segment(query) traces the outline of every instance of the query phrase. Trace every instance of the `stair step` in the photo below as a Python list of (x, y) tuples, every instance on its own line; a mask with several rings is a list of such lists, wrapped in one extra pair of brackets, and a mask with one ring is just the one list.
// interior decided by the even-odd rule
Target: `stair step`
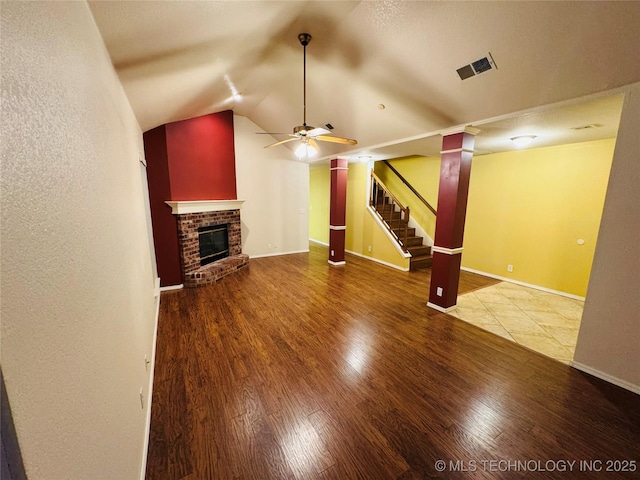
[(410, 270), (415, 270), (421, 268), (426, 268), (431, 267), (433, 257), (430, 255), (424, 255), (426, 256), (412, 257), (410, 260)]
[[(400, 238), (404, 235), (404, 226), (399, 227), (401, 228), (396, 228), (392, 227), (393, 232)], [(407, 228), (407, 234), (408, 238), (415, 237), (415, 228)], [(423, 243), (422, 242), (421, 239), (419, 245)], [(418, 238), (422, 239), (422, 236)]]
[(406, 243), (407, 247), (420, 246), (421, 246), (423, 242), (423, 238), (424, 237), (412, 235), (414, 236), (409, 236), (406, 241)]
[(431, 255), (431, 246), (420, 245), (418, 246), (408, 246), (407, 249), (412, 256), (413, 257), (419, 257), (424, 256)]

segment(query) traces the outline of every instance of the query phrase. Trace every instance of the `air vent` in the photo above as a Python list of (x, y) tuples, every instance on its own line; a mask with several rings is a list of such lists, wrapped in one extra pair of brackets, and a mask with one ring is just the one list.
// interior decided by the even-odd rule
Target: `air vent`
[(456, 70), (461, 80), (464, 80), (479, 74), (493, 69), (497, 69), (497, 67), (490, 52), (488, 55), (477, 60)]
[(328, 123), (324, 125), (326, 126), (325, 127), (329, 130), (333, 130), (334, 128), (332, 124)]
[(586, 124), (588, 125), (584, 125), (576, 127), (573, 127), (570, 129), (575, 130), (581, 130), (588, 129), (599, 128), (603, 126), (600, 124)]

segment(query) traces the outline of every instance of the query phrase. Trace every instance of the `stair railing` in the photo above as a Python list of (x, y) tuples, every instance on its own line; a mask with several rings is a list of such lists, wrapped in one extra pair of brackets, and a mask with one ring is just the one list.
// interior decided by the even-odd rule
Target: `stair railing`
[[(387, 229), (397, 240), (404, 252), (408, 252), (407, 246), (408, 232), (408, 224), (410, 216), (410, 208), (403, 205), (390, 191), (372, 170), (371, 173), (371, 186), (369, 204), (379, 215)], [(393, 213), (400, 213), (400, 217), (395, 219), (393, 217)], [(393, 222), (398, 222), (398, 228), (393, 228)], [(389, 213), (389, 221), (384, 217), (387, 212)], [(386, 204), (386, 198), (390, 200)]]
[(437, 211), (407, 180), (389, 161), (383, 159), (383, 163), (401, 180), (420, 201), (435, 215), (437, 215)]

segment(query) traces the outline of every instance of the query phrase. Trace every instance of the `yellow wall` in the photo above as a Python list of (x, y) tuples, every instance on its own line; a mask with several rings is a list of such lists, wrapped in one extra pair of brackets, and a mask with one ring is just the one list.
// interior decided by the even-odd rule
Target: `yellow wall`
[[(433, 208), (437, 210), (437, 201), (439, 181), (440, 158), (417, 156), (412, 156), (388, 161), (430, 204)], [(374, 168), (375, 173), (403, 205), (410, 207), (410, 215), (432, 239), (434, 238), (436, 217), (387, 166), (381, 162), (376, 162)]]
[[(474, 157), (472, 167), (462, 263), (465, 267), (532, 284), (585, 297), (613, 154), (615, 138), (561, 146), (522, 150)], [(507, 264), (513, 265), (513, 272), (507, 272)], [(578, 238), (585, 241), (583, 245), (577, 244)]]
[[(349, 163), (347, 187), (346, 236), (346, 249), (350, 251), (407, 269), (409, 265), (409, 260), (404, 258), (395, 247), (392, 240), (388, 238), (384, 231), (375, 221), (372, 215), (367, 211), (368, 199), (368, 193), (367, 189), (369, 173), (367, 164), (361, 163)], [(367, 251), (370, 245), (371, 252)]]
[(310, 182), (309, 207), (309, 233), (310, 239), (327, 244), (329, 243), (330, 199), (330, 169), (328, 165), (311, 167), (309, 173)]
[[(378, 225), (366, 208), (368, 196), (367, 188), (369, 172), (366, 164), (358, 163), (349, 163), (347, 189), (346, 228), (345, 248), (349, 251), (406, 269), (410, 262), (397, 251), (392, 242)], [(310, 201), (309, 230), (311, 239), (328, 244), (329, 240), (330, 179), (330, 167), (325, 165), (310, 168)], [(367, 251), (370, 245), (371, 252)]]

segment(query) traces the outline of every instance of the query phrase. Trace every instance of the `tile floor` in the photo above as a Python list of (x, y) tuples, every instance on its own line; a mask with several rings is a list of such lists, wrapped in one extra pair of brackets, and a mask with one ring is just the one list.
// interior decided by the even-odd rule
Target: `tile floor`
[(497, 284), (462, 295), (458, 299), (457, 307), (450, 314), (524, 346), (568, 364), (573, 358), (584, 302), (566, 297), (506, 282), (502, 282)]

